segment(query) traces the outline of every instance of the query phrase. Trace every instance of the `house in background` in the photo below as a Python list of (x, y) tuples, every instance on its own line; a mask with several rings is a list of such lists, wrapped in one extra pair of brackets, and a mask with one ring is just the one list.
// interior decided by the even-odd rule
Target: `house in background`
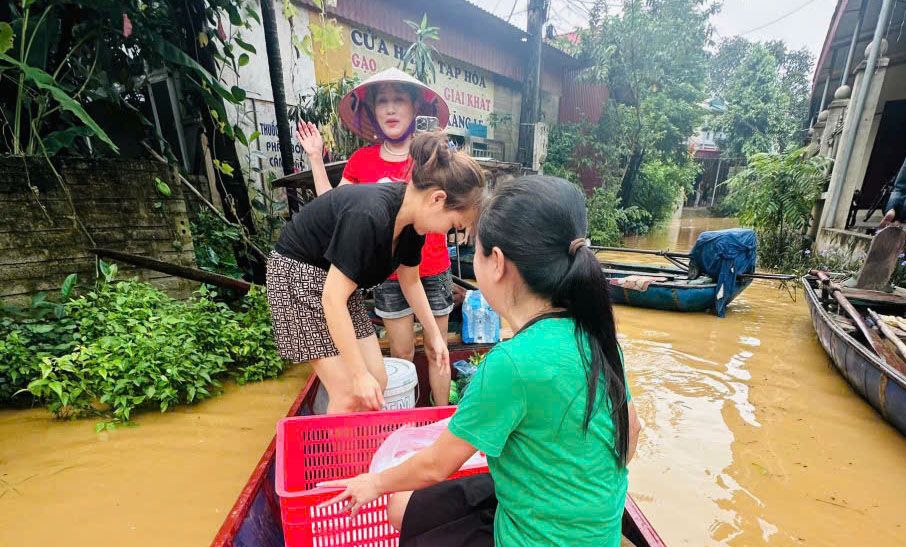
[[(727, 179), (732, 164), (725, 158), (721, 157), (720, 143), (725, 136), (703, 126), (688, 142), (689, 150), (695, 161), (701, 165), (702, 170), (696, 181), (693, 191), (689, 195), (686, 201), (686, 205), (692, 207), (713, 206), (717, 195), (722, 188), (721, 184)], [(718, 97), (712, 97), (700, 105), (708, 111), (708, 116), (725, 112), (727, 108), (726, 102)]]
[[(893, 0), (839, 0), (815, 72), (810, 108), (812, 122), (808, 137), (820, 154), (835, 160), (832, 180), (813, 211), (811, 231), (819, 250), (834, 248), (849, 252), (867, 251), (871, 237), (865, 233), (878, 225), (889, 189), (889, 184), (906, 157), (906, 68), (906, 4)], [(871, 55), (875, 36), (879, 37), (875, 56)]]

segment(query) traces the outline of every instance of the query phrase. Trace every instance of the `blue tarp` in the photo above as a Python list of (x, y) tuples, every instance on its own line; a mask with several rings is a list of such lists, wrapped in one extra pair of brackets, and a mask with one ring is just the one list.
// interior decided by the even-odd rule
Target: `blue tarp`
[(691, 252), (692, 259), (701, 271), (717, 281), (715, 311), (720, 318), (725, 315), (727, 303), (736, 290), (738, 274), (754, 272), (756, 264), (756, 235), (752, 229), (730, 229), (727, 230), (704, 232), (698, 238)]

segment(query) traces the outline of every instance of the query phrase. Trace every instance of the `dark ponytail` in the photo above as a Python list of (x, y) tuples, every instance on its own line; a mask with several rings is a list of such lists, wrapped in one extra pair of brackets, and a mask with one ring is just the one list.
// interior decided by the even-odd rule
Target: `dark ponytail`
[(506, 258), (513, 262), (532, 292), (551, 301), (553, 306), (565, 308), (576, 325), (575, 337), (586, 369), (587, 393), (583, 428), (587, 431), (591, 419), (597, 408), (599, 382), (603, 380), (615, 429), (615, 447), (620, 465), (625, 466), (628, 449), (629, 422), (624, 369), (618, 346), (613, 312), (607, 289), (608, 282), (594, 253), (583, 244), (573, 244), (574, 240), (586, 238), (587, 220), (584, 197), (576, 187), (563, 179), (541, 176), (527, 176), (516, 180), (498, 189), (484, 205), (477, 226), (477, 234), (485, 255), (498, 246)]

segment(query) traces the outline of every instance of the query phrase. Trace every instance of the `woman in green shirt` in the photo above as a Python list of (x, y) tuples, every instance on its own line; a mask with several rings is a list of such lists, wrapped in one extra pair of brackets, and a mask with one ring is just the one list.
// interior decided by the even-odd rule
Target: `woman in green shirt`
[[(476, 227), (475, 274), (484, 297), (516, 331), (515, 337), (494, 347), (478, 370), (447, 429), (433, 445), (393, 469), (327, 484), (347, 488), (330, 503), (345, 501), (352, 514), (384, 493), (415, 491), (394, 496), (388, 509), (392, 523), (401, 529), (401, 545), (490, 545), (490, 526), (485, 526), (488, 515), (495, 511), (492, 542), (498, 546), (529, 546), (552, 545), (619, 547), (622, 515), (627, 487), (627, 465), (635, 450), (640, 425), (630, 398), (605, 279), (594, 253), (586, 247), (587, 226), (585, 200), (577, 188), (561, 179), (531, 175), (500, 188), (484, 206)], [(486, 453), (493, 484), (487, 476), (442, 483), (478, 450)]]

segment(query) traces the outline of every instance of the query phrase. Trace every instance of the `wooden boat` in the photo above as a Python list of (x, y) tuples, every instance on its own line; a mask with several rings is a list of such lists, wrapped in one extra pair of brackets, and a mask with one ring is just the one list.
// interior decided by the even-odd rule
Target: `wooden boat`
[[(602, 262), (602, 269), (609, 279), (617, 279), (635, 275), (655, 277), (667, 277), (665, 281), (652, 283), (643, 291), (618, 286), (613, 284), (609, 285), (609, 293), (613, 303), (618, 304), (663, 310), (689, 312), (703, 312), (714, 308), (717, 297), (717, 284), (713, 279), (703, 276), (689, 281), (687, 271), (677, 267), (661, 266), (644, 264), (609, 262)], [(735, 290), (728, 302), (734, 299), (752, 283), (752, 277), (739, 277)]]
[[(836, 368), (856, 392), (869, 402), (887, 422), (906, 435), (906, 374), (894, 368), (858, 339), (854, 328), (849, 327), (846, 320), (826, 309), (819, 296), (820, 284), (812, 275), (801, 278), (813, 325), (820, 342)], [(888, 299), (878, 300), (857, 291), (850, 291), (850, 301), (856, 308), (869, 307), (879, 313), (890, 313), (901, 315), (906, 311), (906, 306)]]
[[(211, 547), (283, 547), (284, 543), (281, 522), (279, 500), (275, 491), (275, 440), (272, 440), (262, 456), (211, 544)], [(664, 543), (631, 497), (627, 495), (622, 523), (624, 537), (637, 547), (665, 547)], [(311, 415), (314, 402), (320, 383), (313, 374), (289, 410), (287, 416), (298, 416)], [(427, 358), (420, 351), (415, 358), (420, 384), (418, 406), (428, 405)], [(451, 362), (467, 358), (476, 351), (487, 352), (491, 346), (463, 345), (450, 348)]]

